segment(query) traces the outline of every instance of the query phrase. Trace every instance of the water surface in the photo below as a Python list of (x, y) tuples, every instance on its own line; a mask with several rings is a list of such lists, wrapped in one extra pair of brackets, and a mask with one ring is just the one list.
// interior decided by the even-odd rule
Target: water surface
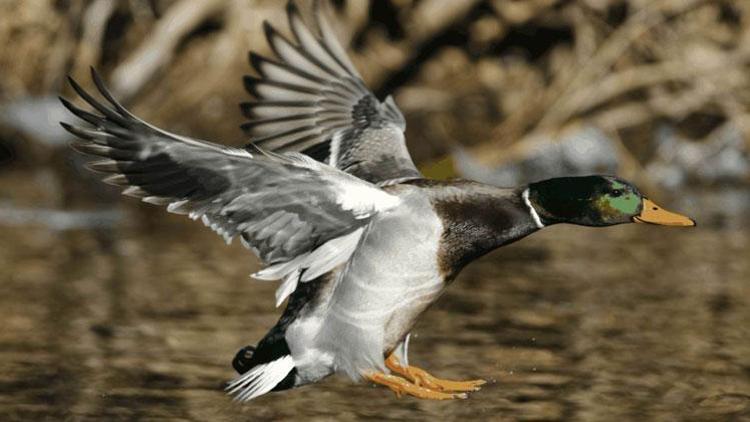
[(333, 377), (317, 385), (265, 396), (244, 406), (232, 402), (222, 392), (223, 382), (234, 376), (229, 362), (239, 347), (259, 340), (280, 314), (273, 306), (274, 283), (252, 281), (248, 275), (257, 268), (255, 261), (239, 244), (228, 247), (217, 236), (174, 215), (146, 224), (121, 227), (116, 230), (53, 232), (37, 227), (0, 227), (0, 356), (0, 415), (9, 420), (111, 420), (115, 419), (252, 420), (306, 418), (310, 420), (410, 420), (469, 417), (491, 420), (711, 420), (750, 417), (750, 268), (747, 258), (749, 236), (745, 230), (708, 228), (679, 230), (637, 224), (604, 229), (555, 226), (496, 252), (469, 266), (436, 305), (429, 309), (415, 328), (410, 354), (411, 362), (447, 378), (488, 378), (489, 384), (466, 400), (437, 402), (395, 397), (389, 390)]

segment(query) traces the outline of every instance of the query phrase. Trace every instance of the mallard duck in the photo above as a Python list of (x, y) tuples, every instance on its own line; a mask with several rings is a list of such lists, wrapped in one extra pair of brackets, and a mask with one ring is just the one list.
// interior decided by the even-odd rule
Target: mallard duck
[(442, 181), (423, 178), (407, 151), (404, 138), (405, 120), (391, 96), (380, 102), (367, 88), (320, 11), (315, 13), (314, 25), (307, 26), (293, 2), (287, 8), (292, 40), (265, 23), (264, 30), (276, 60), (251, 53), (250, 61), (260, 77), (245, 76), (244, 83), (256, 100), (240, 105), (249, 120), (243, 127), (253, 142), (246, 148), (235, 148), (171, 133), (149, 124), (127, 111), (108, 91), (101, 77), (92, 69), (93, 82), (103, 98), (96, 99), (70, 78), (73, 90), (94, 109), (90, 113), (61, 98), (71, 113), (91, 125), (61, 125), (79, 139), (71, 144), (77, 151), (105, 158), (88, 164), (92, 170), (110, 174), (103, 181), (125, 187), (123, 193), (202, 221), (229, 242), (236, 237), (267, 266), (253, 275), (260, 280), (280, 280), (275, 305), (287, 304), (280, 320), (257, 345), (240, 349), (232, 363), (240, 375), (228, 384), (228, 392), (243, 402), (267, 393), (314, 383), (338, 372), (356, 381), (367, 380), (403, 394), (426, 399), (456, 399), (480, 388), (484, 380), (457, 381), (440, 379), (408, 362), (409, 333), (416, 321), (467, 264), (493, 250), (557, 223), (602, 227), (631, 222), (693, 227), (695, 221), (657, 206), (630, 183), (615, 176), (560, 177), (513, 188), (502, 188), (465, 180)]

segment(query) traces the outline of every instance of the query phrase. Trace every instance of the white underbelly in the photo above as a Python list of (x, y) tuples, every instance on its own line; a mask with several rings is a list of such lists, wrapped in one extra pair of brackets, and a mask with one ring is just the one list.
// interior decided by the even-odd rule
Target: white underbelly
[(443, 288), (443, 279), (438, 269), (437, 250), (440, 234), (439, 226), (435, 224), (422, 224), (406, 227), (409, 222), (395, 219), (386, 219), (373, 227), (362, 247), (352, 258), (350, 265), (337, 289), (330, 311), (343, 319), (355, 322), (360, 326), (384, 330), (395, 321), (402, 320), (416, 307), (423, 308), (435, 299)]
[(348, 263), (341, 271), (330, 292), (301, 318), (289, 327), (286, 337), (300, 376), (311, 380), (325, 375), (325, 371), (345, 373), (357, 380), (365, 371), (384, 370), (384, 354), (394, 348), (410, 330), (419, 315), (438, 298), (445, 285), (438, 263), (438, 249), (443, 227), (426, 198), (417, 196), (407, 199), (408, 205), (394, 212), (376, 218)]
[(388, 318), (385, 322), (383, 336), (383, 346), (384, 352), (391, 352), (401, 340), (408, 334), (420, 315), (433, 303), (434, 303), (442, 292), (444, 287), (444, 283), (442, 279), (435, 279), (431, 286), (419, 290), (409, 291), (404, 295), (405, 299), (399, 301), (398, 306), (394, 307)]
[(438, 263), (438, 249), (442, 232), (442, 224), (433, 211), (429, 203), (417, 201), (412, 207), (382, 217), (373, 222), (361, 244), (350, 260), (334, 292), (319, 339), (322, 348), (332, 350), (336, 367), (354, 377), (366, 369), (383, 369), (383, 354), (391, 350), (407, 334), (420, 314), (440, 296), (445, 284)]
[[(342, 290), (329, 303), (297, 320), (288, 328), (287, 338), (299, 375), (305, 383), (316, 381), (338, 370), (348, 373), (355, 379), (356, 371), (366, 366), (380, 369), (383, 353), (390, 352), (408, 333), (420, 314), (437, 299), (443, 290), (444, 284), (442, 278), (433, 274), (426, 274), (409, 271), (405, 274), (387, 266), (378, 274), (372, 273), (366, 279), (371, 283), (364, 283), (365, 279), (348, 278), (336, 287)], [(351, 272), (341, 274), (346, 277), (352, 276)], [(370, 356), (362, 361), (362, 356)]]

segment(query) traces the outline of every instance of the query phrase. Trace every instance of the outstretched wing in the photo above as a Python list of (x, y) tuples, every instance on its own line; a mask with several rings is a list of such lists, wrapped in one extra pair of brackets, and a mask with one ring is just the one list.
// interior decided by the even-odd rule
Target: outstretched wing
[(265, 21), (264, 26), (267, 39), (278, 60), (272, 60), (250, 52), (250, 61), (260, 77), (245, 76), (245, 88), (255, 97), (255, 101), (241, 104), (243, 112), (250, 120), (241, 127), (253, 138), (253, 144), (268, 150), (282, 152), (290, 151), (301, 152), (362, 179), (378, 184), (421, 177), (407, 150), (404, 137), (405, 122), (402, 114), (390, 96), (382, 103), (368, 89), (336, 39), (317, 2), (315, 7), (316, 31), (311, 30), (304, 22), (295, 4), (290, 2), (287, 7), (288, 18), (294, 41), (287, 39)]
[(92, 71), (95, 84), (106, 102), (95, 99), (71, 79), (72, 88), (99, 113), (90, 113), (61, 98), (62, 102), (72, 113), (94, 126), (90, 128), (62, 124), (64, 128), (81, 139), (71, 145), (80, 152), (107, 158), (88, 165), (93, 170), (112, 174), (103, 181), (125, 187), (124, 194), (141, 198), (146, 202), (167, 206), (167, 211), (186, 214), (195, 219), (199, 218), (229, 242), (238, 235), (269, 267), (259, 273), (261, 279), (289, 278), (285, 294), (292, 293), (298, 279), (306, 281), (346, 260), (355, 246), (359, 235), (371, 216), (399, 204), (397, 198), (368, 183), (300, 154), (255, 153), (172, 134), (152, 126), (128, 112), (108, 92), (99, 76)]

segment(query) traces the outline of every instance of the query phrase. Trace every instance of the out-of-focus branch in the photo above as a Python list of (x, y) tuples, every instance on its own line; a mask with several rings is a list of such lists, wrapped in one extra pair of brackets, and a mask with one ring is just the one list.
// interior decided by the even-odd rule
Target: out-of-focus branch
[(109, 0), (96, 0), (85, 10), (82, 21), (82, 35), (76, 53), (76, 59), (74, 63), (74, 68), (72, 72), (75, 75), (81, 75), (98, 62), (101, 55), (101, 48), (108, 21), (116, 9), (117, 3)]
[(568, 102), (561, 105), (558, 114), (563, 121), (568, 119), (577, 114), (591, 109), (627, 92), (646, 87), (672, 81), (690, 81), (696, 78), (705, 79), (706, 76), (716, 79), (716, 75), (721, 73), (721, 70), (733, 66), (740, 65), (749, 58), (744, 55), (734, 55), (729, 54), (712, 63), (707, 63), (703, 66), (686, 66), (684, 61), (663, 62), (655, 64), (641, 65), (623, 70), (602, 79), (597, 83), (581, 89), (570, 96)]
[(163, 17), (157, 21), (150, 35), (143, 40), (140, 47), (129, 57), (115, 69), (111, 76), (111, 83), (113, 91), (121, 98), (126, 99), (130, 98), (138, 92), (158, 70), (164, 67), (172, 60), (175, 49), (183, 38), (208, 18), (221, 12), (226, 4), (223, 0), (203, 0), (198, 2), (189, 0), (182, 0), (167, 10)]
[[(592, 102), (591, 92), (596, 92), (601, 86), (602, 78), (606, 78), (614, 63), (641, 37), (653, 28), (663, 23), (669, 18), (683, 14), (704, 3), (706, 0), (687, 0), (676, 3), (670, 0), (650, 3), (634, 13), (607, 38), (602, 45), (597, 48), (594, 55), (578, 65), (577, 71), (572, 73), (561, 73), (545, 91), (536, 95), (530, 95), (528, 100), (510, 114), (494, 131), (494, 140), (477, 147), (475, 152), (482, 161), (490, 163), (499, 161), (504, 153), (504, 147), (513, 142), (533, 137), (537, 133), (561, 128), (576, 115), (575, 112), (581, 109), (575, 102)], [(616, 80), (611, 80), (609, 89), (612, 93), (605, 97), (610, 98), (615, 92), (624, 90), (628, 85)], [(644, 80), (629, 83), (646, 84), (648, 79), (664, 79), (666, 75), (656, 76), (642, 75), (635, 78)], [(624, 74), (626, 79), (638, 74)]]
[(395, 70), (404, 66), (409, 58), (417, 52), (418, 47), (441, 32), (455, 22), (463, 19), (470, 10), (475, 7), (479, 0), (454, 1), (450, 2), (439, 0), (426, 0), (418, 3), (408, 17), (409, 25), (404, 25), (407, 33), (403, 41), (396, 43), (386, 40), (381, 36), (371, 37), (368, 49), (361, 54), (353, 54), (355, 61), (364, 64), (359, 69), (367, 81), (373, 86), (378, 86), (388, 74), (383, 69)]
[(611, 35), (590, 59), (583, 63), (579, 71), (575, 73), (570, 81), (561, 81), (558, 85), (559, 89), (550, 90), (550, 95), (556, 98), (546, 107), (546, 112), (539, 122), (538, 128), (558, 126), (570, 116), (564, 106), (577, 92), (592, 84), (609, 71), (613, 62), (619, 57), (640, 37), (650, 29), (662, 23), (670, 16), (686, 12), (702, 2), (704, 0), (684, 0), (678, 10), (672, 10), (669, 16), (661, 10), (664, 4), (671, 4), (670, 0), (655, 4), (651, 4), (632, 15), (626, 22)]

